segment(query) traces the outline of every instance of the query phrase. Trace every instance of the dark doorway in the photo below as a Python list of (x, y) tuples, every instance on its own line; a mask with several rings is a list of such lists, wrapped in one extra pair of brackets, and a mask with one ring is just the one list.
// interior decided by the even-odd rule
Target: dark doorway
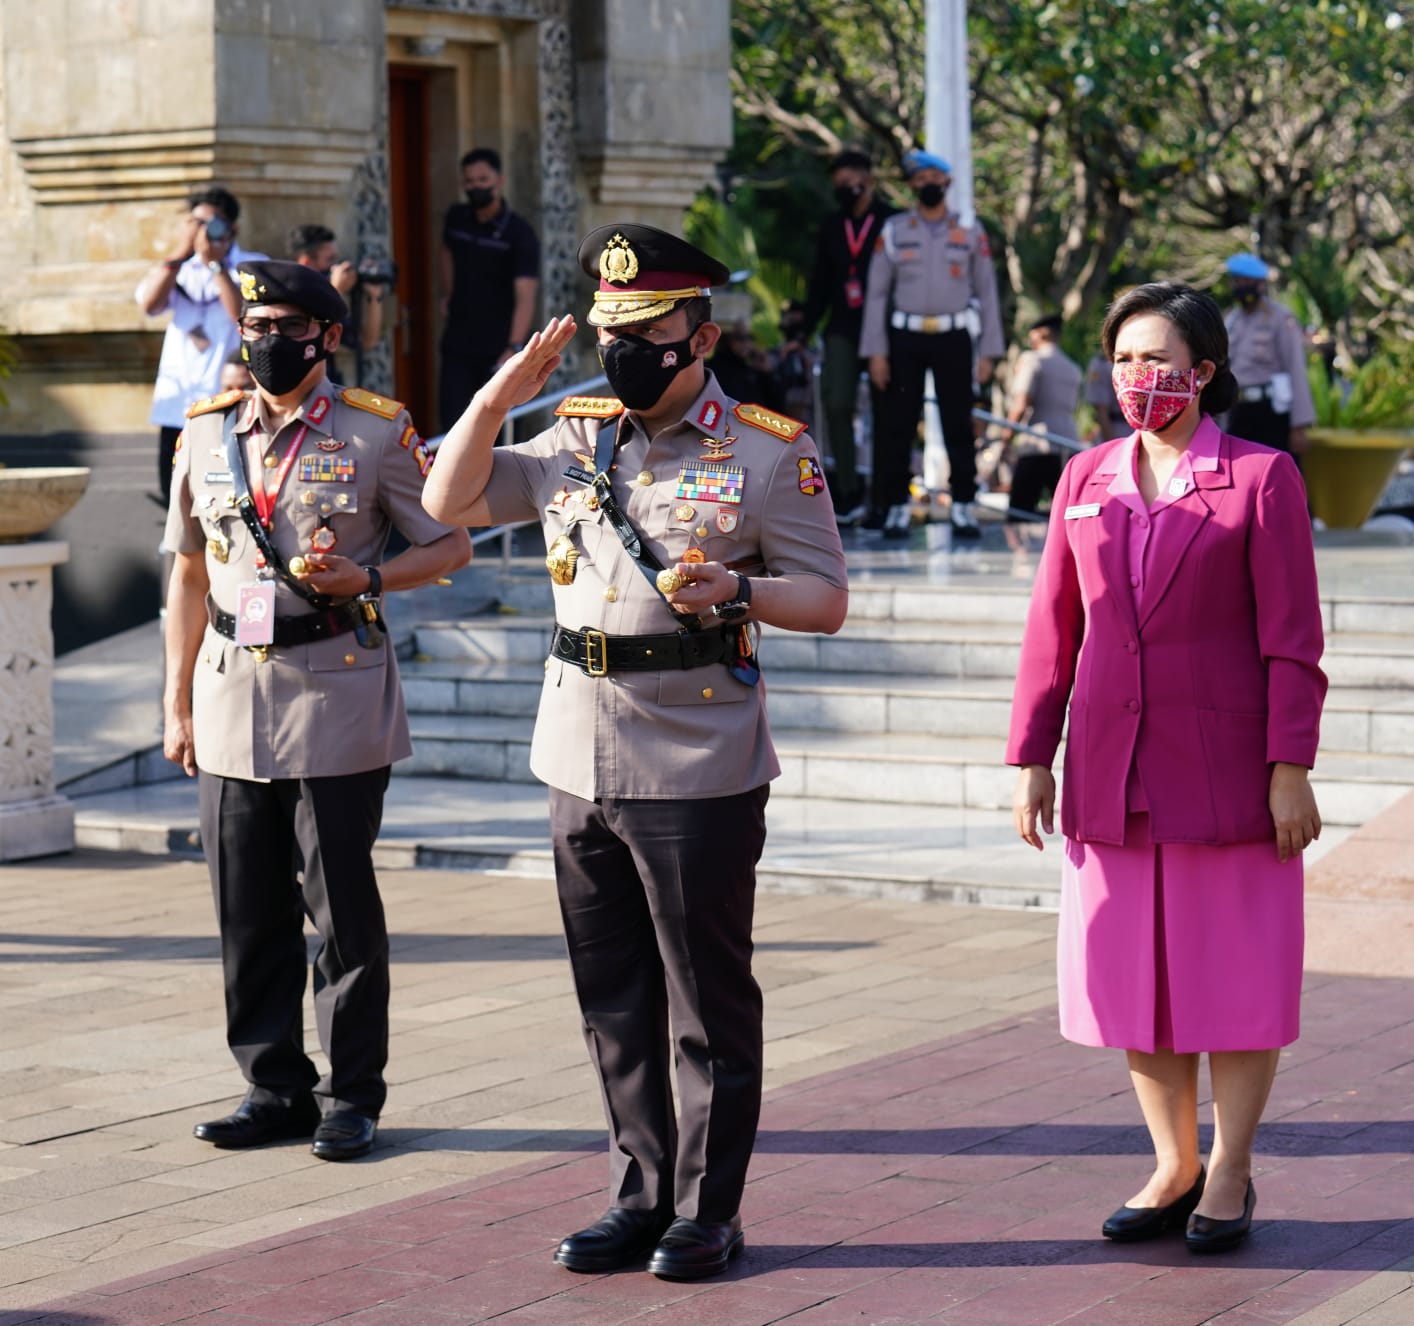
[(393, 333), (395, 395), (409, 407), (415, 422), (424, 433), (436, 430), (437, 322), (435, 276), (438, 250), (430, 210), (431, 189), (429, 151), (431, 72), (419, 67), (392, 65), (389, 70), (389, 173), (393, 252), (399, 269), (398, 320)]

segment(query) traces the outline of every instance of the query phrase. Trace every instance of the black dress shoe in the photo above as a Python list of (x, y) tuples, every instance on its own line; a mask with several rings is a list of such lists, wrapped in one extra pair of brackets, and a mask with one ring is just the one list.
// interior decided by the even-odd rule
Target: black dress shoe
[(1194, 1214), (1188, 1221), (1185, 1239), (1188, 1250), (1195, 1253), (1216, 1253), (1233, 1249), (1246, 1239), (1249, 1233), (1256, 1202), (1255, 1188), (1249, 1179), (1245, 1197), (1243, 1214), (1237, 1218), (1226, 1220), (1218, 1220)]
[(554, 1256), (555, 1263), (577, 1272), (613, 1271), (636, 1261), (655, 1246), (671, 1219), (657, 1211), (612, 1207), (596, 1223), (565, 1238), (558, 1247)]
[(319, 1111), (312, 1098), (303, 1097), (290, 1104), (245, 1101), (232, 1114), (221, 1119), (199, 1123), (192, 1130), (196, 1138), (218, 1147), (231, 1149), (260, 1146), (271, 1142), (310, 1137), (320, 1120)]
[(740, 1215), (725, 1223), (707, 1223), (680, 1217), (674, 1220), (663, 1235), (649, 1260), (647, 1270), (661, 1278), (675, 1280), (697, 1280), (718, 1274), (725, 1270), (730, 1260), (744, 1246)]
[(376, 1133), (376, 1118), (351, 1110), (337, 1110), (326, 1115), (315, 1130), (313, 1136), (312, 1152), (317, 1158), (333, 1161), (342, 1161), (360, 1157), (371, 1151)]
[(1102, 1233), (1105, 1237), (1118, 1242), (1142, 1241), (1158, 1237), (1168, 1229), (1182, 1225), (1201, 1199), (1206, 1177), (1205, 1169), (1200, 1168), (1198, 1179), (1186, 1193), (1171, 1204), (1161, 1207), (1137, 1207), (1123, 1206), (1114, 1212), (1103, 1224)]

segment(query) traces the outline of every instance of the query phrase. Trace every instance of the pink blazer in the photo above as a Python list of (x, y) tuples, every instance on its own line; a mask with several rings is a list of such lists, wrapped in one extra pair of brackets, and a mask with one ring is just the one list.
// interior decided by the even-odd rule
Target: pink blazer
[(1131, 765), (1144, 786), (1153, 841), (1219, 844), (1262, 840), (1275, 832), (1267, 804), (1271, 763), (1314, 765), (1326, 679), (1318, 664), (1324, 648), (1313, 549), (1303, 483), (1290, 455), (1219, 432), (1208, 420), (1210, 467), (1193, 472), (1194, 487), (1155, 520), (1147, 583), (1137, 605), (1129, 563), (1129, 521), (1143, 518), (1119, 495), (1115, 458), (1129, 439), (1110, 442), (1074, 456), (1061, 475), (1032, 597), (1015, 688), (1006, 763), (1052, 765), (1070, 705), (1061, 815), (1062, 833), (1080, 841), (1123, 843)]

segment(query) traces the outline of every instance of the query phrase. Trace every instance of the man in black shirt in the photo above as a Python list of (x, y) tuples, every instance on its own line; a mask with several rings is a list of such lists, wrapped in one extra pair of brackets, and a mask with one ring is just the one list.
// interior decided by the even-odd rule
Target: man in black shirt
[(439, 390), (440, 427), (445, 432), (460, 417), (473, 395), (529, 336), (539, 281), (539, 242), (528, 221), (508, 208), (502, 196), (503, 178), (499, 153), (484, 147), (467, 152), (460, 163), (467, 201), (449, 207), (445, 220), (440, 263), (443, 325)]
[[(856, 461), (854, 418), (859, 379), (864, 367), (858, 353), (870, 257), (885, 220), (895, 210), (875, 196), (871, 162), (864, 153), (847, 149), (830, 162), (830, 178), (839, 210), (827, 216), (820, 227), (804, 318), (806, 328), (812, 332), (827, 314), (824, 330), (825, 348), (821, 384), (829, 451), (834, 463), (831, 490), (837, 514), (847, 519), (858, 519), (864, 492)], [(878, 417), (881, 399), (871, 383), (874, 416)]]

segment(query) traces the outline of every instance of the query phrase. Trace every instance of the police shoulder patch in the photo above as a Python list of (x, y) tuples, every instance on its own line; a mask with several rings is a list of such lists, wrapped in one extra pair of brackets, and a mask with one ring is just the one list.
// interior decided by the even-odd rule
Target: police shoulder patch
[(625, 407), (622, 402), (615, 398), (580, 396), (571, 396), (562, 401), (555, 411), (556, 416), (568, 417), (611, 418), (623, 413)]
[(393, 419), (406, 408), (402, 402), (358, 388), (344, 388), (341, 392), (341, 398), (346, 404), (389, 420)]
[(802, 422), (766, 409), (758, 405), (744, 403), (736, 405), (734, 413), (741, 421), (774, 435), (786, 442), (795, 441), (806, 429), (807, 425)]
[(206, 413), (224, 409), (244, 399), (245, 393), (239, 389), (232, 389), (217, 395), (199, 400), (190, 406), (186, 412), (186, 417), (193, 418)]

